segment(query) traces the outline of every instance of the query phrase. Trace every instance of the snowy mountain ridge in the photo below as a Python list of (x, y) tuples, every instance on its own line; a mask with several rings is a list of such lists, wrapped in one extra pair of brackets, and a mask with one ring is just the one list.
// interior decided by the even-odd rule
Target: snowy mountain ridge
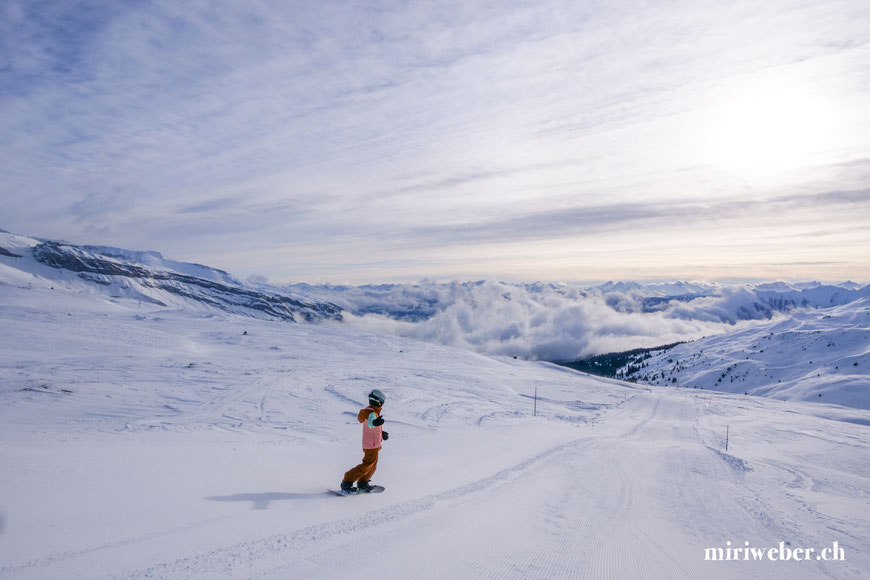
[(833, 403), (856, 408), (870, 409), (870, 300), (864, 298), (847, 304), (826, 309), (799, 311), (785, 319), (678, 345), (671, 349), (649, 355), (640, 355), (617, 374), (626, 378), (653, 385), (707, 389), (763, 396), (784, 400)]
[(314, 301), (300, 295), (280, 290), (264, 291), (240, 281), (226, 272), (201, 265), (168, 260), (156, 251), (133, 251), (101, 246), (77, 246), (63, 242), (38, 239), (0, 232), (0, 282), (5, 283), (61, 285), (110, 297), (189, 309), (223, 310), (253, 317), (293, 321), (304, 320), (341, 319), (340, 308), (331, 303)]
[(30, 285), (64, 286), (109, 297), (206, 312), (226, 311), (259, 318), (293, 321), (342, 320), (359, 328), (472, 350), (481, 354), (518, 356), (526, 359), (556, 361), (575, 360), (593, 355), (690, 340), (728, 332), (778, 318), (804, 308), (822, 308), (846, 303), (870, 295), (870, 288), (850, 282), (839, 285), (770, 283), (753, 286), (730, 286), (694, 281), (663, 283), (611, 282), (592, 288), (541, 282), (523, 284), (486, 281), (440, 283), (428, 279), (415, 284), (389, 284), (349, 286), (295, 284), (279, 287), (253, 277), (245, 282), (222, 270), (167, 259), (158, 251), (134, 251), (98, 245), (82, 246), (0, 232), (0, 282)]
[[(801, 308), (822, 308), (844, 304), (870, 295), (870, 288), (850, 281), (835, 285), (776, 282), (742, 286), (726, 286), (714, 283), (681, 281), (661, 283), (613, 282), (586, 288), (563, 284), (538, 282), (522, 284), (486, 281), (441, 283), (428, 281), (411, 284), (385, 284), (356, 286), (295, 284), (284, 286), (244, 282), (224, 271), (206, 266), (167, 259), (158, 251), (137, 251), (98, 245), (77, 246), (66, 242), (33, 238), (1, 231), (0, 236), (0, 266), (20, 270), (47, 281), (71, 282), (69, 271), (92, 289), (115, 296), (164, 304), (172, 303), (180, 297), (198, 305), (287, 320), (341, 319), (341, 310), (360, 316), (375, 314), (396, 320), (416, 323), (431, 319), (461, 301), (481, 302), (479, 294), (492, 294), (488, 287), (497, 286), (503, 298), (523, 302), (547, 301), (551, 295), (571, 303), (594, 299), (602, 299), (609, 308), (622, 313), (663, 313), (667, 316), (703, 320), (713, 318), (732, 324), (737, 321), (770, 319), (775, 312), (789, 312)], [(699, 307), (685, 308), (694, 301)]]

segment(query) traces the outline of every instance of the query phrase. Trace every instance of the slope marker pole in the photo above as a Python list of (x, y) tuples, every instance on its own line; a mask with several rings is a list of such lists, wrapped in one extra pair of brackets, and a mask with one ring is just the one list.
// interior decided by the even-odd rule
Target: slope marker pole
[(729, 435), (730, 428), (730, 424), (728, 425), (726, 425), (726, 444), (725, 448), (726, 452), (728, 451)]

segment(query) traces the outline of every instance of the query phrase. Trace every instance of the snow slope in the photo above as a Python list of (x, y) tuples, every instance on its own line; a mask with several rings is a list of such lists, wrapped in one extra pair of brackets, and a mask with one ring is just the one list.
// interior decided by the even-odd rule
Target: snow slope
[[(858, 578), (870, 568), (870, 456), (867, 411), (686, 390), (647, 387), (594, 378), (545, 363), (485, 357), (463, 350), (349, 330), (339, 325), (288, 324), (221, 313), (181, 310), (37, 285), (23, 287), (0, 283), (0, 577), (13, 579), (122, 578), (348, 578), (366, 570), (378, 578)], [(381, 388), (389, 397), (384, 413), (391, 438), (385, 444), (375, 481), (388, 487), (381, 495), (341, 498), (326, 494), (360, 458), (360, 428), (354, 416), (371, 388)], [(705, 548), (726, 548), (726, 544), (825, 548), (838, 541), (846, 561), (704, 561)], [(724, 450), (725, 425), (730, 425), (729, 451)]]
[(722, 390), (728, 392), (772, 397), (783, 400), (825, 402), (870, 410), (870, 300), (862, 299), (842, 306), (819, 310), (800, 311), (786, 319), (680, 345), (644, 361), (647, 366), (637, 375), (642, 383)]

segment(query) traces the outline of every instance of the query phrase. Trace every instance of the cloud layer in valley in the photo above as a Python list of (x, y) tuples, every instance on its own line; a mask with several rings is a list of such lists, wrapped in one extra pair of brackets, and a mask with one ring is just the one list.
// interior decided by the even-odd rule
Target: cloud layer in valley
[(390, 285), (366, 287), (293, 287), (300, 291), (333, 301), (351, 313), (344, 318), (347, 323), (357, 328), (386, 333), (473, 350), (481, 353), (554, 361), (566, 361), (598, 354), (673, 343), (730, 331), (779, 315), (750, 288), (694, 285), (691, 297), (674, 298), (667, 292), (656, 292), (647, 287), (582, 289), (578, 287), (546, 284), (522, 285), (491, 282), (440, 284), (431, 281), (413, 285)]

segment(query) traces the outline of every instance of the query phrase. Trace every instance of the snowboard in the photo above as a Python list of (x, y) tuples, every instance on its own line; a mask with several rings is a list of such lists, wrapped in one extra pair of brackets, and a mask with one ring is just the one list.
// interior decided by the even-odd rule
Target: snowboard
[(327, 491), (339, 496), (362, 495), (373, 493), (381, 493), (385, 491), (385, 487), (378, 485), (373, 485), (369, 490), (360, 492), (360, 491), (347, 492), (340, 490), (327, 489)]

